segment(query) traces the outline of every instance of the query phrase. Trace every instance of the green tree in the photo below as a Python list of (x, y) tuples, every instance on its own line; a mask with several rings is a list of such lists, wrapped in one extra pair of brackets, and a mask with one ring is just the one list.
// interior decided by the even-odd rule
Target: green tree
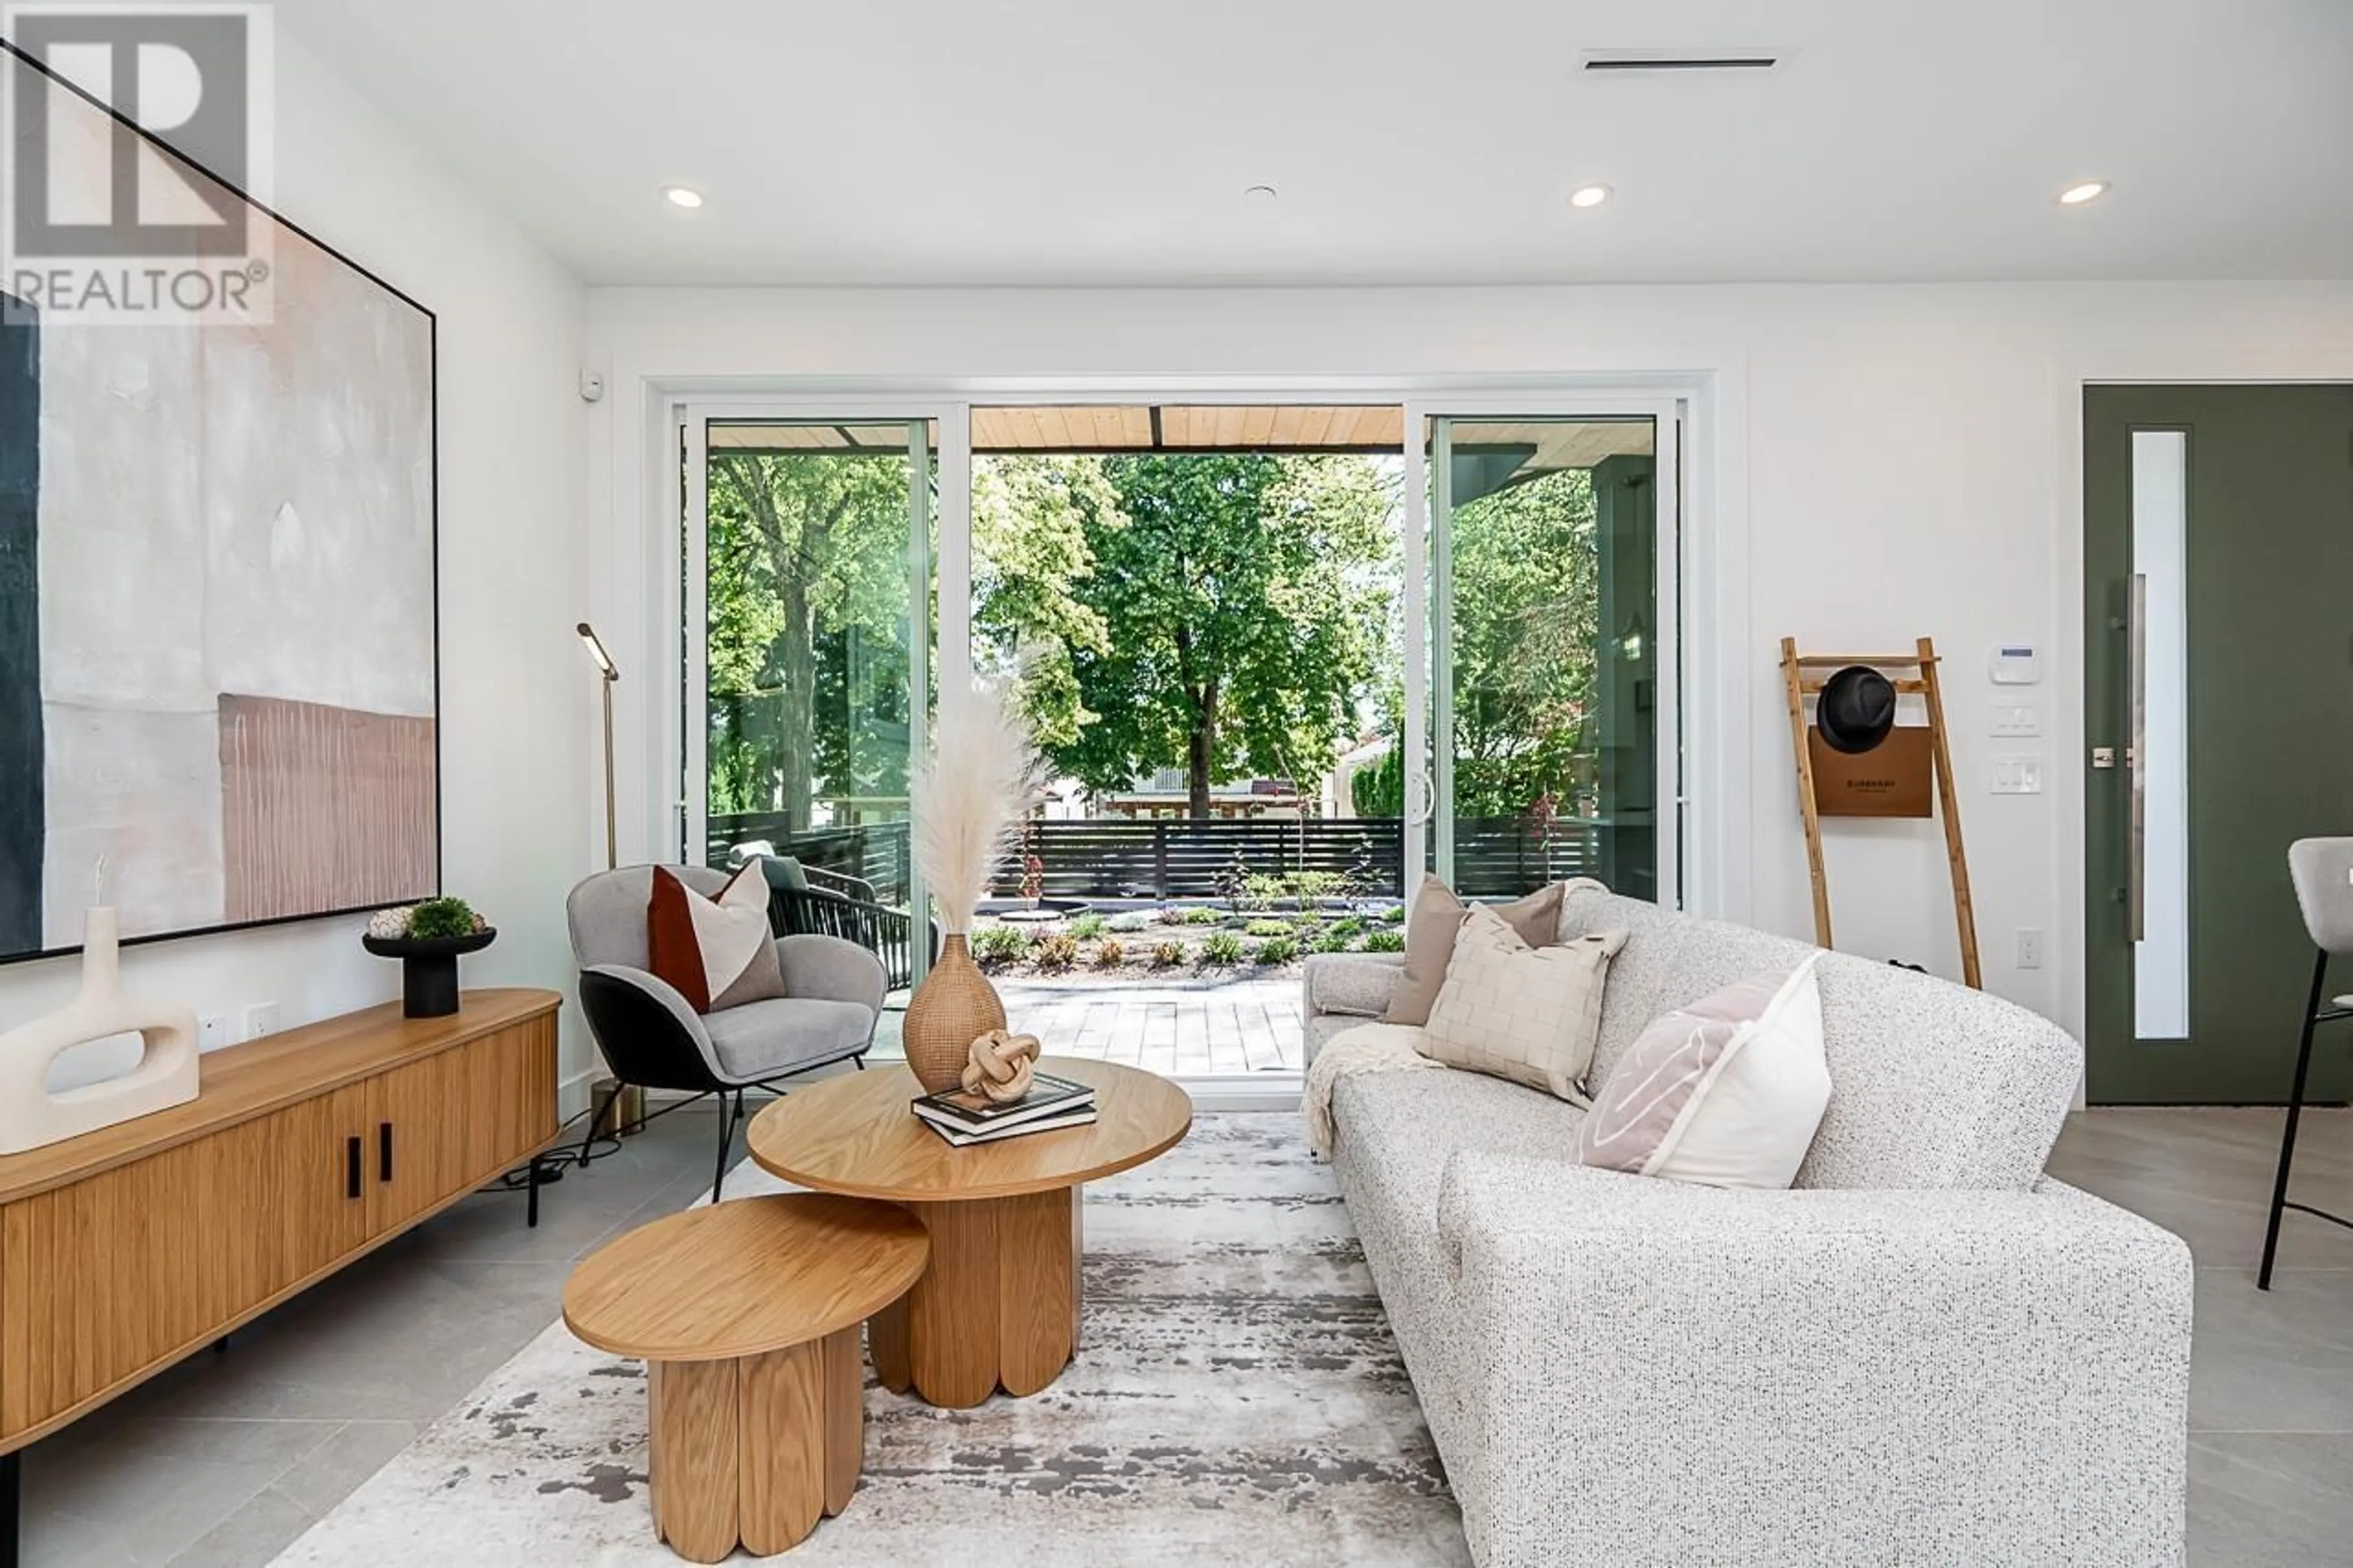
[(1207, 816), (1212, 784), (1240, 772), (1312, 779), (1324, 771), (1356, 731), (1358, 700), (1371, 679), (1383, 635), (1379, 565), (1388, 556), (1395, 484), (1375, 465), (1359, 458), (1317, 456), (1155, 454), (1102, 459), (1115, 512), (1092, 493), (1080, 510), (1092, 555), (1092, 570), (1071, 583), (1071, 594), (1112, 631), (1103, 647), (1071, 648), (1071, 668), (1084, 708), (1098, 717), (1052, 752), (1062, 768), (1097, 789), (1117, 789), (1163, 764), (1185, 767), (1192, 815)]
[[(1546, 796), (1565, 814), (1589, 807), (1592, 781), (1590, 723), (1596, 710), (1599, 563), (1596, 508), (1589, 471), (1571, 468), (1541, 475), (1458, 507), (1451, 531), (1455, 815), (1467, 819), (1526, 816)], [(1394, 742), (1386, 756), (1354, 776), (1352, 795), (1358, 814), (1370, 816), (1401, 815), (1405, 804), (1401, 689), (1390, 679), (1382, 690), (1383, 731)]]
[(1098, 718), (1082, 701), (1072, 658), (1108, 652), (1111, 633), (1099, 611), (1075, 595), (1075, 586), (1095, 570), (1089, 527), (1117, 514), (1118, 502), (1097, 458), (1075, 456), (981, 458), (974, 463), (973, 533), (974, 626), (976, 659), (985, 677), (1019, 677), (1022, 705), (1044, 750), (1055, 755), (1075, 744), (1082, 728)]
[(908, 476), (903, 454), (713, 452), (708, 490), (709, 765), (712, 811), (783, 810), (793, 831), (805, 828), (818, 784), (836, 795), (902, 793), (905, 746), (860, 744), (853, 707), (889, 728), (893, 710), (904, 734)]

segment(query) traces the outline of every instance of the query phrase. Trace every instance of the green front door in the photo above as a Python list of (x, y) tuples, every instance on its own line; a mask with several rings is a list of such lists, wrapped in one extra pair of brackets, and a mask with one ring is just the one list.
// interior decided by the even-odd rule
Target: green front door
[[(2089, 1099), (2094, 1102), (2280, 1103), (2285, 1100), (2314, 957), (2286, 876), (2286, 847), (2303, 836), (2353, 835), (2353, 386), (2095, 386), (2085, 390), (2086, 1010)], [(2353, 1088), (2353, 1064), (2342, 1049), (2316, 1054), (2311, 1099), (2343, 1100)], [(2353, 961), (2346, 962), (2331, 994), (2353, 993)]]

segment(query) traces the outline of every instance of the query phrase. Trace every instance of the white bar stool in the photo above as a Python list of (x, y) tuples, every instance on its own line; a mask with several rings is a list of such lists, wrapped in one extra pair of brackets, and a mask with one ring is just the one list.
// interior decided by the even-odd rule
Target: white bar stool
[(2290, 1208), (2353, 1229), (2353, 1220), (2287, 1198), (2293, 1158), (2316, 1025), (2353, 1016), (2353, 994), (2323, 1001), (2327, 964), (2332, 954), (2353, 952), (2353, 837), (2301, 838), (2291, 845), (2288, 858), (2291, 879), (2306, 926), (2317, 952), (2291, 1092), (2258, 1280), (2259, 1289), (2270, 1289), (2283, 1212)]

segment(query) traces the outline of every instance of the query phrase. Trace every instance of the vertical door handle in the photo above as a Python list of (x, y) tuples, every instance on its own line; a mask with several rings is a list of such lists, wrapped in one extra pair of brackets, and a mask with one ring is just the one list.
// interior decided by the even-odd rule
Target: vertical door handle
[(393, 1153), (394, 1142), (394, 1126), (389, 1121), (380, 1121), (378, 1142), (380, 1182), (389, 1184), (394, 1179)]
[(348, 1199), (359, 1199), (363, 1194), (363, 1160), (362, 1139), (357, 1134), (347, 1138), (346, 1155), (346, 1194)]
[(2147, 683), (2147, 579), (2145, 574), (2135, 574), (2130, 581), (2127, 627), (2129, 739), (2125, 759), (2128, 776), (2129, 815), (2127, 858), (2127, 909), (2129, 939), (2137, 943), (2146, 937), (2146, 748)]

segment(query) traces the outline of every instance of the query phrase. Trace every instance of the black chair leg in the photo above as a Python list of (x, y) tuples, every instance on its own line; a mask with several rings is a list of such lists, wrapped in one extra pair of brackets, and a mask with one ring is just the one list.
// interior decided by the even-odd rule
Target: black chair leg
[(723, 1089), (719, 1096), (723, 1113), (712, 1197), (714, 1204), (721, 1201), (723, 1185), (733, 1144), (735, 1127), (743, 1113), (744, 1091), (738, 1089), (731, 1098)]
[(2317, 955), (2293, 1081), (2258, 1279), (2259, 1289), (2270, 1289), (2283, 1211), (2286, 1204), (2293, 1157), (2306, 1081), (2315, 1029), (2323, 999), (2328, 954), (2324, 949)]

